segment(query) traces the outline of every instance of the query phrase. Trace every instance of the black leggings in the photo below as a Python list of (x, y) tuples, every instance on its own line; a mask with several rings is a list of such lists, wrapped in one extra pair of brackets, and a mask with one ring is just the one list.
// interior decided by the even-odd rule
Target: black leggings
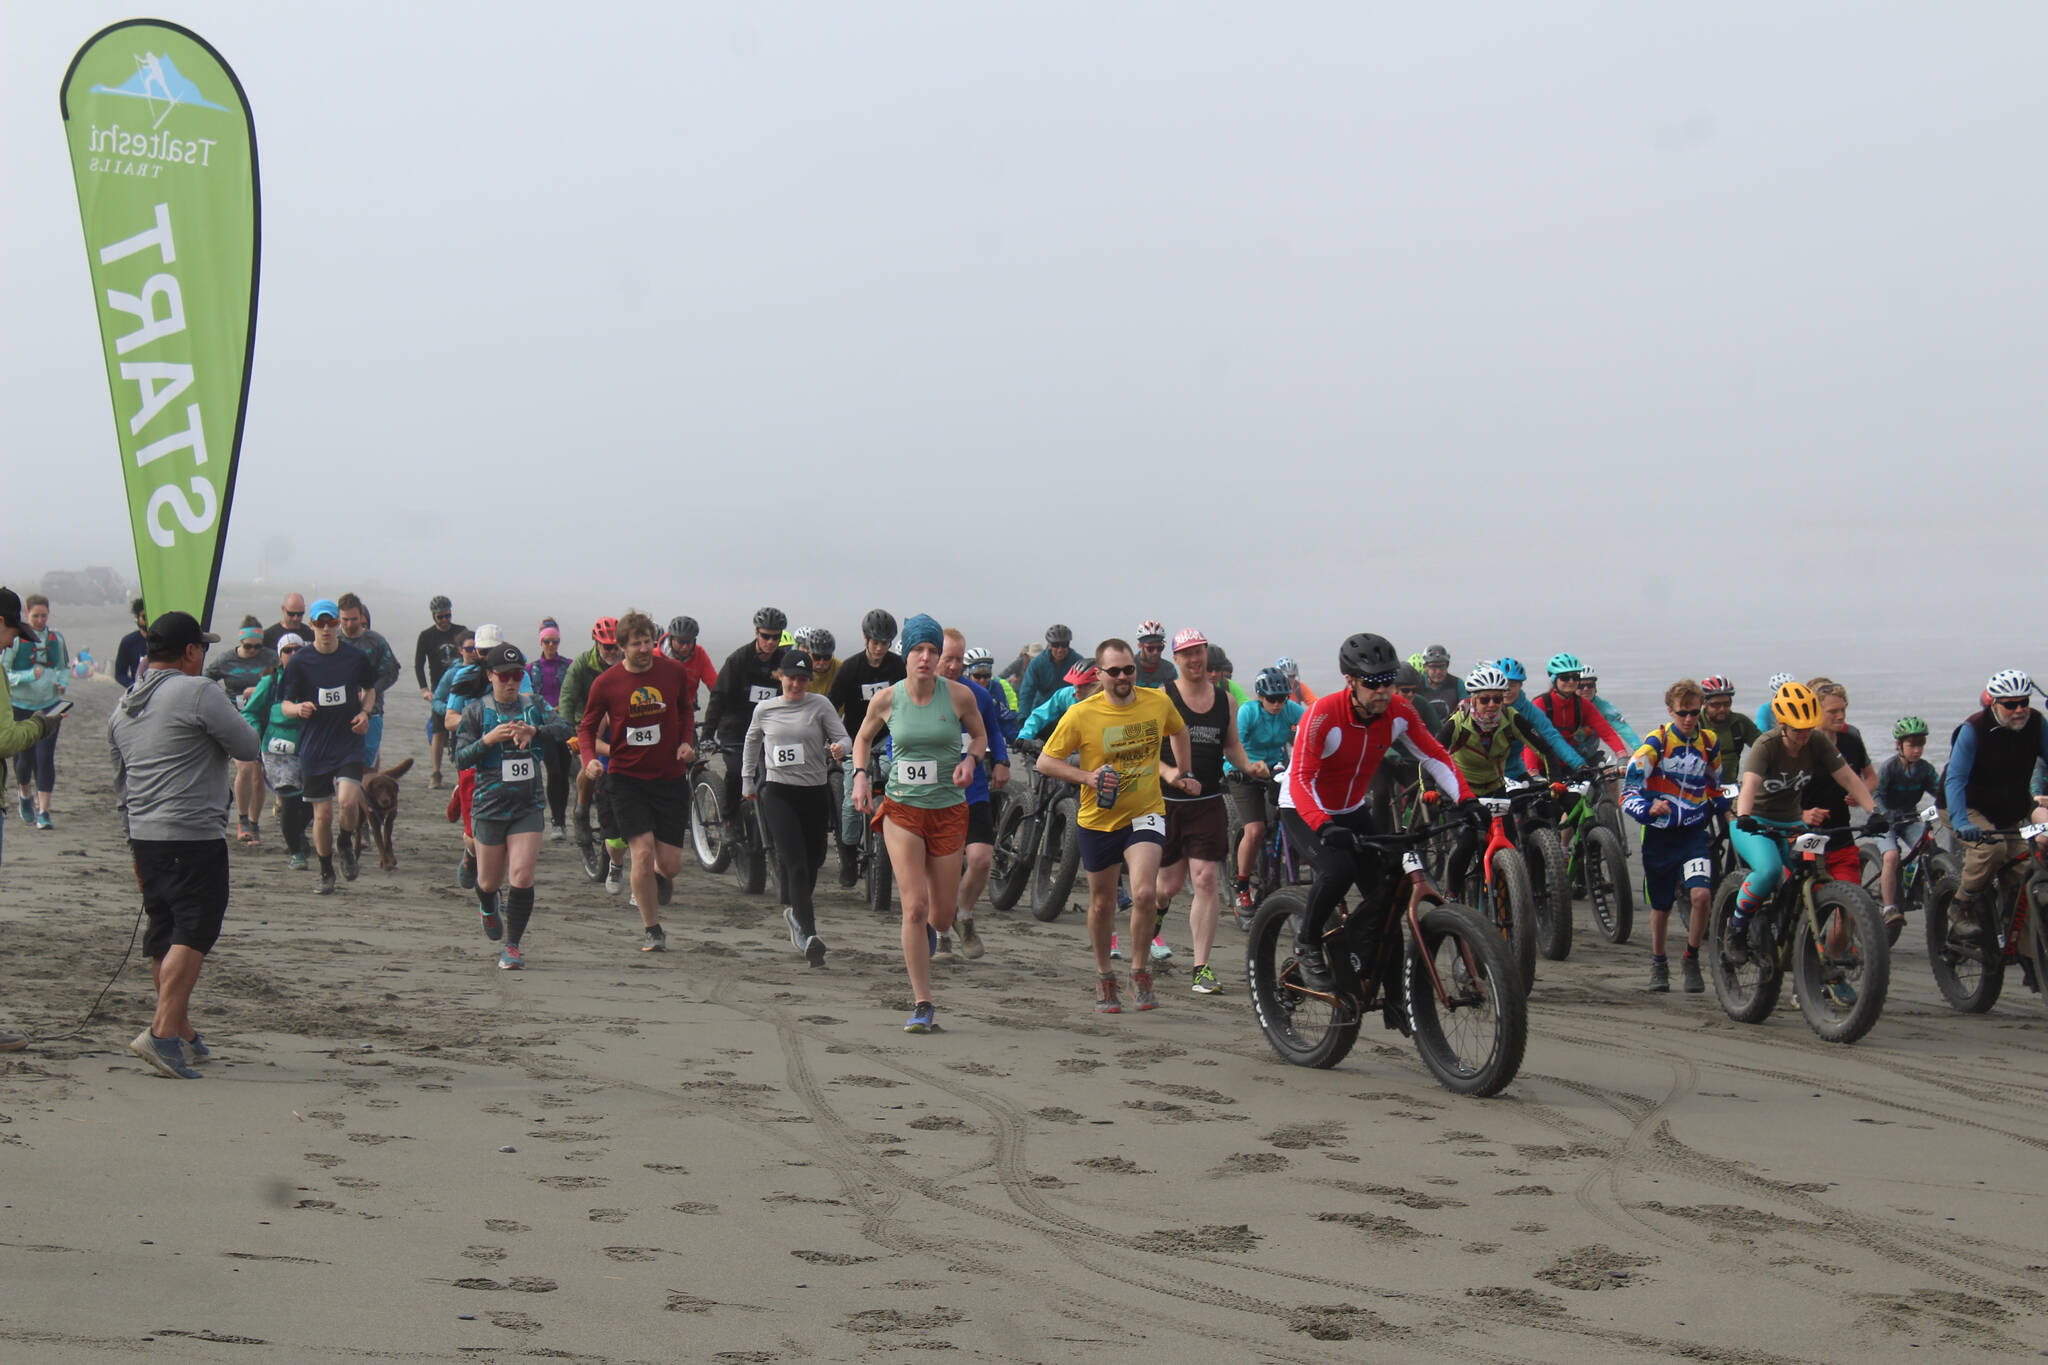
[(545, 743), (543, 753), (546, 770), (546, 795), (552, 823), (559, 827), (564, 823), (570, 784), (577, 767), (565, 741), (550, 740)]
[(817, 876), (825, 860), (828, 836), (835, 818), (828, 786), (804, 786), (768, 781), (759, 787), (758, 814), (777, 859), (777, 875), (784, 899), (794, 911), (800, 927), (808, 935), (816, 933), (812, 896)]
[[(55, 779), (54, 752), (62, 723), (62, 719), (47, 719), (47, 734), (30, 748), (20, 751), (14, 758), (14, 768), (17, 783), (25, 786), (33, 783), (37, 791), (45, 793), (53, 791)], [(17, 707), (13, 709), (14, 719), (19, 722), (37, 713)]]
[(311, 854), (313, 850), (306, 836), (313, 819), (312, 809), (298, 789), (288, 793), (280, 792), (282, 836), (288, 853)]
[[(1446, 880), (1448, 892), (1469, 908), (1477, 904), (1477, 887), (1484, 882), (1485, 868), (1473, 870), (1471, 865), (1475, 857), (1492, 835), (1490, 821), (1482, 826), (1467, 825), (1458, 836), (1446, 865)], [(1507, 838), (1519, 848), (1521, 839), (1517, 815), (1511, 811), (1502, 817)], [(1465, 885), (1468, 875), (1477, 878), (1471, 887)]]
[[(1312, 868), (1313, 875), (1305, 921), (1299, 938), (1306, 943), (1320, 940), (1330, 913), (1356, 881), (1361, 864), (1373, 863), (1377, 851), (1354, 852), (1326, 848), (1319, 837), (1291, 806), (1281, 811), (1291, 848), (1298, 857)], [(1345, 814), (1331, 816), (1326, 828), (1337, 825), (1365, 835), (1375, 834), (1369, 805)]]

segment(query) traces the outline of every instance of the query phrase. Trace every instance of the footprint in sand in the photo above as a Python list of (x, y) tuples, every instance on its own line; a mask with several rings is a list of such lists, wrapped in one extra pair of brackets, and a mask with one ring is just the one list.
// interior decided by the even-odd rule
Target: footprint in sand
[(720, 1212), (717, 1204), (692, 1201), (686, 1201), (669, 1206), (671, 1210), (681, 1213), (693, 1215), (711, 1215)]
[(629, 1211), (621, 1209), (607, 1208), (589, 1210), (588, 1221), (605, 1224), (613, 1224), (622, 1223), (630, 1216)]
[(304, 1153), (302, 1159), (308, 1162), (324, 1168), (330, 1168), (346, 1163), (346, 1159), (335, 1155), (320, 1153)]
[(836, 1266), (847, 1266), (871, 1262), (878, 1258), (870, 1256), (862, 1256), (813, 1250), (792, 1250), (791, 1255), (801, 1260), (814, 1264)]
[(1105, 1156), (1074, 1161), (1074, 1165), (1088, 1169), (1120, 1174), (1149, 1174), (1153, 1172), (1141, 1168), (1127, 1158), (1115, 1156)]
[(1055, 1063), (1060, 1071), (1071, 1073), (1085, 1074), (1104, 1066), (1103, 1062), (1091, 1059), (1079, 1058), (1062, 1058)]
[(503, 1233), (516, 1233), (532, 1231), (529, 1226), (513, 1220), (493, 1218), (484, 1220), (485, 1226), (490, 1230)]
[(642, 1168), (665, 1174), (688, 1175), (688, 1169), (682, 1166), (668, 1163), (644, 1163)]
[(671, 1291), (664, 1306), (666, 1311), (675, 1312), (705, 1313), (717, 1305), (715, 1301), (678, 1291)]
[(569, 1191), (606, 1187), (610, 1182), (608, 1178), (587, 1176), (556, 1176), (554, 1177), (535, 1177), (537, 1182), (558, 1190)]
[(1031, 1111), (1032, 1115), (1044, 1121), (1067, 1124), (1077, 1123), (1082, 1116), (1077, 1112), (1058, 1106), (1051, 1106)]
[(1138, 1246), (1145, 1250), (1166, 1251), (1251, 1252), (1263, 1237), (1249, 1229), (1248, 1225), (1209, 1225), (1187, 1230), (1159, 1229), (1137, 1239)]
[(1288, 1158), (1278, 1153), (1265, 1152), (1261, 1153), (1236, 1153), (1226, 1158), (1224, 1162), (1211, 1173), (1212, 1177), (1273, 1172), (1284, 1169), (1290, 1164)]
[(906, 1084), (906, 1082), (872, 1075), (851, 1075), (838, 1078), (838, 1083), (853, 1086), (872, 1088), (895, 1088)]
[(907, 1125), (914, 1130), (931, 1132), (938, 1131), (969, 1131), (969, 1125), (962, 1119), (951, 1116), (932, 1115), (913, 1120)]
[(1580, 1291), (1595, 1291), (1631, 1288), (1643, 1281), (1631, 1273), (1634, 1268), (1654, 1264), (1654, 1259), (1626, 1254), (1600, 1243), (1579, 1248), (1535, 1273), (1537, 1278), (1562, 1288)]
[(467, 1258), (481, 1262), (492, 1263), (504, 1260), (507, 1254), (505, 1248), (485, 1245), (470, 1245), (461, 1254)]
[(1508, 1188), (1498, 1191), (1496, 1197), (1513, 1197), (1524, 1196), (1551, 1197), (1555, 1193), (1551, 1188), (1538, 1184), (1527, 1184)]
[(1338, 1147), (1344, 1142), (1343, 1125), (1337, 1121), (1318, 1121), (1283, 1125), (1262, 1136), (1260, 1140), (1273, 1146), (1287, 1150), (1304, 1150), (1314, 1147)]
[(492, 1324), (500, 1329), (522, 1333), (532, 1333), (540, 1330), (544, 1324), (522, 1313), (512, 1312), (493, 1312), (487, 1315)]
[(1399, 1218), (1363, 1212), (1326, 1213), (1317, 1215), (1318, 1221), (1340, 1224), (1358, 1229), (1377, 1239), (1388, 1240), (1405, 1240), (1436, 1235), (1424, 1232)]
[(610, 1246), (602, 1249), (605, 1256), (617, 1262), (625, 1263), (653, 1261), (660, 1252), (659, 1248), (623, 1246)]
[(340, 1187), (358, 1191), (371, 1191), (379, 1188), (378, 1182), (358, 1177), (342, 1176), (333, 1178), (333, 1183)]

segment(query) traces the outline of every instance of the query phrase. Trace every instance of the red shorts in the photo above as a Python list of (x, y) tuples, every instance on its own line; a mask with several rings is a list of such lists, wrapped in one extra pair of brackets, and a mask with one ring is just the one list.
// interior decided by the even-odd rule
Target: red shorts
[(1862, 872), (1861, 855), (1859, 849), (1853, 845), (1843, 849), (1831, 849), (1825, 855), (1825, 863), (1831, 875), (1837, 880), (1856, 885), (1861, 884)]
[(885, 799), (881, 807), (872, 814), (870, 824), (879, 829), (885, 819), (924, 841), (927, 858), (960, 853), (965, 844), (968, 825), (968, 809), (965, 803), (939, 809), (928, 809), (902, 805), (891, 799)]

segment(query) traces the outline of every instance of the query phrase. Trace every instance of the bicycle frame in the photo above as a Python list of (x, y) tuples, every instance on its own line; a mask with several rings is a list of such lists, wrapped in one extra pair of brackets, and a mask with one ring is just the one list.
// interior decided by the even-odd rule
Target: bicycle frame
[[(1359, 910), (1354, 913), (1341, 901), (1322, 937), (1334, 979), (1331, 992), (1315, 991), (1297, 980), (1287, 982), (1289, 990), (1323, 1000), (1338, 1010), (1352, 1005), (1361, 1014), (1381, 1003), (1381, 992), (1387, 980), (1397, 979), (1397, 969), (1408, 942), (1422, 943), (1421, 916), (1426, 909), (1449, 903), (1430, 878), (1419, 854), (1411, 849), (1400, 856), (1398, 863), (1380, 877), (1378, 895), (1367, 899), (1366, 880), (1354, 865), (1353, 885), (1362, 898)], [(1385, 905), (1378, 952), (1361, 978), (1352, 966), (1352, 953), (1341, 949), (1343, 939), (1360, 928), (1360, 920), (1375, 899)], [(1424, 959), (1438, 1003), (1448, 1011), (1454, 1005), (1432, 959)], [(1480, 967), (1462, 942), (1458, 949), (1467, 971), (1475, 980), (1481, 977)], [(1368, 837), (1375, 844), (1422, 842), (1406, 835)], [(1397, 930), (1404, 917), (1409, 930), (1406, 938)], [(1405, 888), (1405, 905), (1396, 895)]]

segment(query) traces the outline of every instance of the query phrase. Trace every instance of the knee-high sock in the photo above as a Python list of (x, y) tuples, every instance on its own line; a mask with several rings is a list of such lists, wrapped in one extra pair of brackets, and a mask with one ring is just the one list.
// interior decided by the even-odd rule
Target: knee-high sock
[(512, 887), (507, 891), (506, 942), (517, 946), (522, 940), (523, 933), (529, 922), (534, 908), (535, 890), (531, 887)]

